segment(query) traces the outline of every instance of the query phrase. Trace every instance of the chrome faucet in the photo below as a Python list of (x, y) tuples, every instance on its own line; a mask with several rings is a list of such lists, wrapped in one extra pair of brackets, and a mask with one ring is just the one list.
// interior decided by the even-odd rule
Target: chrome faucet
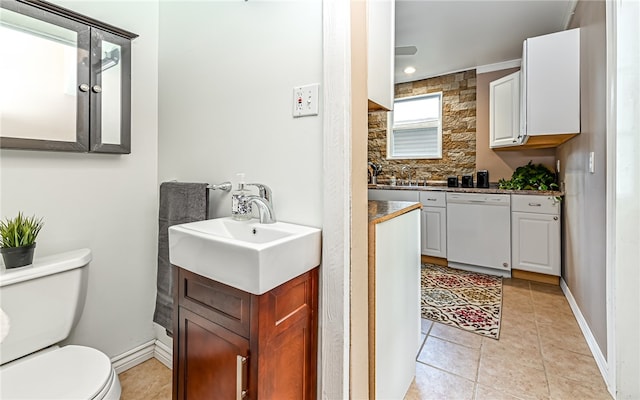
[(256, 183), (252, 183), (245, 186), (253, 186), (258, 187), (259, 195), (255, 195), (241, 196), (239, 200), (248, 204), (256, 204), (258, 207), (260, 223), (267, 224), (275, 223), (276, 221), (275, 214), (273, 206), (271, 189), (267, 185)]
[(246, 186), (253, 186), (257, 187), (259, 192), (259, 196), (263, 198), (272, 204), (272, 192), (270, 188), (266, 185), (258, 183), (248, 183), (250, 184), (246, 184)]

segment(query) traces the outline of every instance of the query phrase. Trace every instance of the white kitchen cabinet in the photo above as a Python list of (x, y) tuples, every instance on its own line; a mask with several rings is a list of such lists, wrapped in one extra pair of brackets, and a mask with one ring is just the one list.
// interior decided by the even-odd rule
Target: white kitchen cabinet
[(561, 275), (560, 228), (560, 211), (559, 202), (552, 196), (516, 195), (512, 195), (512, 268), (515, 269), (557, 276)]
[(490, 147), (495, 148), (509, 146), (513, 146), (520, 143), (522, 136), (520, 133), (520, 70), (494, 81), (490, 82)]
[(446, 201), (446, 192), (420, 191), (420, 200), (423, 205), (421, 213), (421, 253), (428, 256), (446, 258), (447, 256), (447, 224)]
[(554, 147), (580, 133), (580, 28), (559, 32), (527, 39), (523, 42), (523, 55), (521, 73), (521, 131), (524, 136), (523, 143), (537, 147)]
[(369, 319), (371, 329), (369, 338), (370, 354), (370, 370), (375, 378), (370, 387), (370, 394), (372, 399), (403, 399), (415, 375), (415, 360), (420, 344), (420, 297), (419, 210), (415, 209), (382, 222), (378, 222), (369, 230), (374, 236), (373, 263), (369, 263), (369, 292), (370, 296)]
[(395, 57), (394, 53), (395, 43), (395, 0), (368, 0), (367, 5), (367, 35), (368, 57), (368, 97), (370, 110), (392, 110), (394, 98), (394, 63)]

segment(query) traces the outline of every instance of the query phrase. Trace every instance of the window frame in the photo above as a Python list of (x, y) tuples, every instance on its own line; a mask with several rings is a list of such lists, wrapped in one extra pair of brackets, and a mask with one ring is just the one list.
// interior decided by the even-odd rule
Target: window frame
[[(443, 91), (438, 91), (414, 96), (397, 98), (394, 99), (394, 109), (396, 102), (403, 102), (428, 98), (438, 97), (439, 101), (438, 119), (426, 119), (420, 122), (401, 125), (403, 126), (394, 126), (393, 111), (387, 112), (387, 147), (386, 158), (390, 160), (415, 159), (442, 159), (442, 136), (443, 114)], [(400, 156), (392, 154), (395, 132), (398, 131), (414, 130), (419, 129), (433, 128), (437, 126), (437, 150), (436, 154), (427, 154), (424, 152), (417, 152), (413, 154)]]

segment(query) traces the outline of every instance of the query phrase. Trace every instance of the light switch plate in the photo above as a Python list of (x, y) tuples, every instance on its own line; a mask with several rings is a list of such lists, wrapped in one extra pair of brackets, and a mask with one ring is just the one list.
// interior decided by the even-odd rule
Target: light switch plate
[(297, 117), (318, 115), (318, 108), (319, 84), (312, 84), (304, 86), (294, 87), (293, 94), (293, 117)]

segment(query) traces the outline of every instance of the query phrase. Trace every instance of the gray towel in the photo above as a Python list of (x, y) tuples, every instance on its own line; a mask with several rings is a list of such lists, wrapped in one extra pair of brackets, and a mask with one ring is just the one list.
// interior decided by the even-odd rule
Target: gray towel
[(168, 228), (174, 225), (208, 219), (208, 202), (207, 183), (165, 182), (160, 185), (159, 207), (158, 263), (156, 304), (153, 321), (164, 327), (170, 336), (172, 332), (173, 292), (172, 269), (169, 258)]

